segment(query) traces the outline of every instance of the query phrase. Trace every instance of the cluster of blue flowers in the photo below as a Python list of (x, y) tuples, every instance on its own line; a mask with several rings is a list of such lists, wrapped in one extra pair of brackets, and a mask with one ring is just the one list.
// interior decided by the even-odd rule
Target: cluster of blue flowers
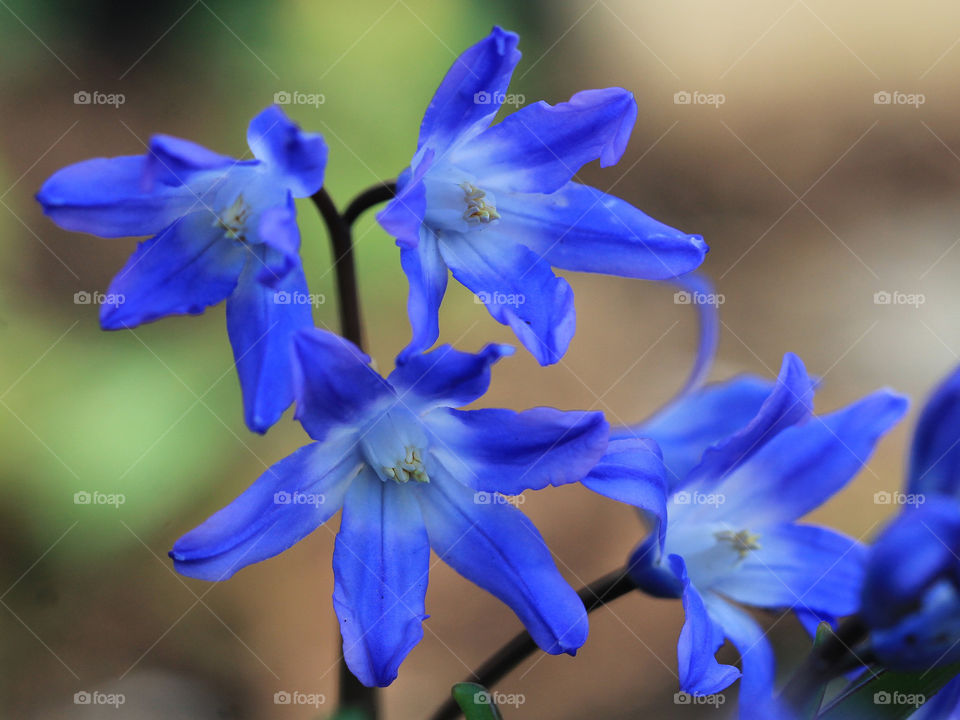
[[(334, 605), (350, 670), (367, 686), (388, 686), (423, 633), (430, 552), (511, 607), (544, 652), (573, 654), (586, 642), (588, 623), (583, 601), (563, 578), (539, 532), (516, 507), (488, 499), (574, 483), (639, 509), (650, 530), (629, 557), (623, 576), (651, 597), (681, 599), (685, 618), (676, 649), (680, 690), (698, 696), (718, 693), (740, 679), (741, 715), (762, 718), (786, 712), (776, 704), (774, 650), (748, 608), (792, 612), (808, 630), (858, 614), (870, 628), (870, 656), (885, 667), (920, 669), (960, 658), (960, 373), (949, 379), (925, 408), (916, 433), (907, 490), (928, 500), (896, 518), (873, 547), (801, 519), (856, 477), (885, 433), (905, 415), (907, 401), (884, 389), (826, 415), (813, 413), (815, 385), (798, 356), (787, 354), (776, 380), (747, 376), (702, 387), (694, 380), (674, 401), (640, 425), (611, 428), (601, 413), (554, 410), (458, 409), (485, 395), (494, 364), (514, 349), (491, 344), (474, 354), (439, 345), (438, 314), (450, 271), (543, 366), (560, 361), (575, 332), (572, 288), (552, 268), (703, 285), (696, 276), (676, 280), (700, 266), (708, 249), (702, 239), (659, 223), (625, 201), (572, 180), (584, 163), (615, 164), (623, 155), (638, 111), (632, 94), (618, 87), (584, 91), (557, 105), (535, 102), (492, 124), (520, 57), (515, 34), (497, 28), (455, 60), (426, 110), (415, 154), (377, 220), (395, 238), (409, 283), (408, 311), (413, 337), (384, 378), (357, 344), (314, 326), (309, 305), (278, 300), (283, 293), (307, 294), (294, 201), (321, 193), (328, 153), (322, 136), (302, 131), (274, 106), (252, 120), (247, 140), (254, 159), (234, 159), (171, 136), (155, 136), (145, 155), (83, 161), (53, 174), (37, 195), (47, 215), (62, 228), (108, 237), (147, 236), (109, 287), (124, 303), (101, 307), (103, 329), (131, 328), (173, 314), (196, 314), (224, 300), (248, 428), (265, 433), (294, 402), (297, 419), (312, 442), (270, 468), (233, 502), (176, 541), (170, 554), (179, 573), (216, 582), (289, 548), (343, 509), (334, 552)], [(706, 310), (696, 379), (709, 372), (716, 319)], [(740, 651), (740, 668), (718, 663), (714, 655), (727, 639)], [(936, 701), (956, 704), (960, 686), (950, 685)]]

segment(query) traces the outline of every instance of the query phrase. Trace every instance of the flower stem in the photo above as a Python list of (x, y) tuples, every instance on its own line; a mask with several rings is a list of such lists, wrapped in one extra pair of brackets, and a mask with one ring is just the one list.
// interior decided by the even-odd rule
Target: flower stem
[[(538, 649), (536, 644), (528, 632), (522, 631), (502, 647), (464, 681), (475, 682), (488, 689), (504, 677)], [(627, 573), (626, 569), (620, 568), (588, 584), (577, 592), (589, 613), (636, 589), (636, 585)], [(462, 712), (451, 696), (431, 717), (431, 720), (455, 720)]]
[(785, 705), (798, 711), (804, 709), (814, 694), (821, 693), (825, 684), (842, 674), (851, 670), (850, 663), (851, 658), (858, 658), (854, 648), (867, 638), (870, 629), (855, 615), (845, 621), (818, 646), (813, 649), (782, 691), (781, 698)]
[(347, 207), (343, 214), (343, 219), (348, 227), (352, 226), (363, 212), (377, 204), (388, 201), (396, 195), (396, 181), (385, 181), (367, 189), (356, 196)]
[[(344, 337), (363, 349), (363, 331), (352, 237), (350, 225), (340, 213), (326, 190), (322, 188), (310, 198), (320, 212), (330, 237), (336, 271), (341, 331)], [(357, 711), (367, 720), (377, 720), (379, 714), (377, 689), (363, 686), (350, 670), (341, 651), (339, 674), (339, 710), (344, 711)]]

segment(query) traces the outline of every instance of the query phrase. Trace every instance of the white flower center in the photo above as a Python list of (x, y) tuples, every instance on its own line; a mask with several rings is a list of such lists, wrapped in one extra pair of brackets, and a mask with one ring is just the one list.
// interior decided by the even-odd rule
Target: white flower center
[(483, 224), (488, 224), (500, 218), (494, 203), (493, 197), (488, 195), (485, 191), (468, 182), (464, 182), (459, 185), (463, 189), (466, 208), (462, 218), (472, 225)]
[(360, 441), (361, 449), (368, 464), (375, 471), (382, 481), (391, 480), (401, 485), (411, 481), (425, 483), (430, 481), (425, 461), (427, 457), (424, 449), (427, 445), (427, 436), (418, 418), (405, 408), (394, 406), (384, 412), (366, 428)]
[(241, 242), (245, 242), (246, 223), (251, 214), (251, 210), (244, 200), (243, 195), (239, 194), (231, 205), (224, 210), (214, 221), (215, 226), (221, 228), (224, 232), (227, 238)]

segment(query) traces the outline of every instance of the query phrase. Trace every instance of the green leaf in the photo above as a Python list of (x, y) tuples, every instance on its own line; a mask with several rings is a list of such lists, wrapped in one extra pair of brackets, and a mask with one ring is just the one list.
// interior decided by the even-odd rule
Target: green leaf
[(463, 712), (466, 720), (502, 720), (502, 716), (494, 703), (492, 695), (487, 689), (477, 683), (458, 683), (452, 687), (452, 696)]
[(855, 681), (818, 717), (822, 720), (859, 720), (864, 717), (873, 720), (902, 720), (909, 717), (925, 702), (931, 699), (945, 685), (960, 673), (960, 664), (952, 664), (920, 672), (899, 672), (883, 670), (865, 681)]
[[(799, 717), (803, 720), (812, 720), (817, 717), (817, 714), (821, 706), (828, 682), (825, 681), (816, 688), (814, 690), (806, 700), (805, 704), (799, 711)], [(829, 623), (825, 622), (821, 622), (817, 628), (813, 643), (813, 651), (815, 652), (833, 635), (833, 631)]]

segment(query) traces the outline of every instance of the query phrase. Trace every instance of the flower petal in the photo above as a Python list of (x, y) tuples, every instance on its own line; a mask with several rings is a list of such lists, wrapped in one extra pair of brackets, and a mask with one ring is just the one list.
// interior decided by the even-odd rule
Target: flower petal
[(441, 154), (453, 143), (470, 137), (488, 126), (501, 106), (514, 69), (522, 54), (516, 50), (518, 35), (495, 26), (487, 37), (461, 54), (448, 71), (426, 110), (420, 129), (418, 149), (427, 145)]
[(609, 427), (601, 412), (564, 412), (550, 408), (541, 407), (519, 412), (503, 409), (485, 409), (466, 411), (443, 408), (435, 410), (425, 417), (428, 428), (438, 440), (431, 451), (458, 481), (476, 490), (516, 495), (527, 489), (540, 489), (549, 485), (561, 485), (582, 480), (602, 457), (607, 447)]
[(506, 504), (476, 502), (473, 491), (455, 481), (440, 469), (431, 473), (431, 481), (418, 495), (431, 546), (439, 557), (465, 578), (485, 589), (505, 603), (516, 613), (540, 648), (551, 654), (574, 653), (586, 640), (588, 623), (584, 606), (577, 594), (559, 573), (549, 551), (537, 529), (521, 512)]
[(191, 141), (167, 135), (155, 135), (151, 139), (143, 170), (141, 182), (144, 190), (153, 190), (164, 185), (176, 187), (189, 184), (196, 172), (229, 168), (242, 162), (226, 156), (221, 155)]
[(719, 509), (722, 519), (734, 526), (756, 529), (797, 519), (819, 506), (848, 483), (864, 466), (882, 436), (902, 418), (908, 406), (907, 399), (887, 390), (881, 390), (829, 415), (813, 417), (806, 422), (785, 430), (763, 446), (749, 461), (736, 469), (718, 488), (726, 498)]
[(503, 357), (512, 355), (515, 349), (509, 345), (489, 344), (476, 354), (459, 351), (448, 345), (443, 345), (428, 353), (409, 354), (398, 359), (396, 368), (388, 378), (389, 383), (402, 394), (407, 405), (416, 405), (420, 412), (440, 406), (464, 406), (476, 400), (486, 393), (490, 383), (491, 366)]
[(177, 540), (170, 552), (176, 570), (182, 575), (212, 581), (225, 580), (242, 568), (278, 554), (293, 545), (331, 517), (341, 506), (345, 492), (361, 466), (362, 462), (351, 437), (336, 443), (314, 443), (302, 448), (267, 470), (242, 494), (199, 526)]
[(108, 293), (115, 302), (102, 305), (100, 316), (102, 328), (109, 330), (134, 327), (166, 316), (178, 314), (198, 314), (228, 297), (234, 290), (242, 270), (249, 257), (249, 252), (245, 246), (224, 236), (224, 232), (214, 224), (208, 211), (202, 210), (184, 216), (156, 236), (140, 244), (125, 266), (111, 282)]
[(907, 493), (926, 494), (940, 493), (954, 495), (960, 494), (960, 368), (951, 374), (936, 390), (923, 409), (917, 423), (912, 444)]
[(611, 433), (613, 437), (629, 436), (633, 434), (648, 435), (656, 441), (662, 452), (671, 490), (678, 487), (701, 458), (705, 450), (746, 427), (756, 415), (774, 387), (771, 381), (757, 377), (745, 375), (722, 383), (711, 384), (700, 390), (677, 399), (648, 420), (633, 428), (616, 429)]
[(411, 248), (400, 248), (401, 265), (407, 277), (409, 286), (408, 303), (408, 312), (413, 334), (410, 344), (400, 353), (399, 360), (403, 361), (411, 356), (428, 349), (434, 344), (439, 336), (439, 309), (445, 293), (448, 279), (448, 269), (439, 250), (437, 236), (425, 226), (420, 229), (420, 240), (418, 246)]
[(420, 241), (427, 203), (425, 186), (422, 180), (427, 171), (432, 165), (434, 154), (433, 150), (426, 149), (419, 160), (415, 159), (415, 165), (405, 170), (398, 178), (396, 195), (391, 199), (383, 210), (377, 214), (377, 220), (386, 232), (394, 237), (402, 250), (416, 248)]
[(780, 432), (812, 414), (815, 383), (808, 375), (800, 358), (790, 352), (784, 356), (783, 363), (775, 387), (748, 425), (728, 438), (706, 449), (700, 462), (691, 471), (688, 482), (693, 483), (702, 480), (715, 486), (728, 474), (744, 463)]
[(379, 402), (394, 395), (392, 388), (370, 365), (371, 359), (352, 343), (328, 331), (313, 328), (298, 331), (294, 335), (294, 385), (297, 404), (296, 418), (312, 438), (320, 440), (339, 427), (357, 424)]
[(303, 270), (299, 267), (288, 273), (276, 287), (267, 287), (257, 279), (264, 266), (252, 258), (240, 278), (236, 290), (227, 303), (227, 328), (233, 350), (243, 396), (246, 425), (253, 431), (263, 433), (272, 426), (292, 403), (294, 398), (292, 341), (294, 334), (299, 329), (313, 327), (311, 306), (303, 301), (309, 297)]
[(45, 214), (64, 229), (106, 237), (145, 236), (160, 232), (197, 204), (196, 195), (187, 187), (163, 187), (148, 191), (143, 188), (143, 177), (146, 160), (145, 155), (90, 159), (61, 169), (46, 181), (37, 195)]
[(718, 295), (712, 282), (706, 277), (697, 273), (692, 273), (676, 279), (671, 284), (681, 289), (674, 296), (675, 303), (685, 301), (689, 304), (693, 304), (697, 312), (699, 329), (697, 350), (693, 366), (686, 382), (676, 397), (680, 398), (700, 389), (710, 373), (716, 354), (720, 331), (719, 306), (723, 300), (722, 296)]
[(423, 636), (422, 621), (426, 619), (424, 600), (428, 581), (430, 547), (415, 495), (416, 488), (403, 487), (393, 482), (383, 482), (369, 471), (355, 481), (346, 495), (340, 530), (337, 536), (333, 558), (335, 582), (334, 605), (341, 629), (344, 656), (351, 671), (365, 686), (388, 686), (397, 676), (400, 664)]
[(867, 549), (851, 538), (829, 529), (807, 525), (783, 524), (759, 532), (759, 549), (750, 552), (734, 571), (714, 584), (711, 589), (743, 604), (774, 609), (795, 608), (840, 617), (855, 613), (859, 607)]
[(550, 195), (498, 193), (496, 203), (501, 222), (487, 231), (501, 238), (510, 238), (529, 247), (553, 266), (564, 269), (652, 280), (670, 279), (701, 266), (708, 249), (701, 236), (687, 234), (656, 221), (625, 201), (585, 185), (569, 182)]
[(786, 716), (776, 711), (773, 695), (775, 676), (775, 660), (772, 647), (763, 630), (748, 614), (715, 596), (711, 595), (707, 601), (707, 609), (711, 618), (722, 630), (724, 636), (730, 640), (740, 653), (742, 673), (739, 696), (740, 716), (747, 719), (765, 720), (769, 718), (782, 718)]
[(717, 694), (734, 682), (741, 675), (736, 667), (720, 664), (716, 661), (715, 654), (724, 641), (719, 627), (714, 625), (707, 611), (703, 598), (690, 581), (682, 557), (672, 554), (669, 559), (674, 572), (681, 582), (683, 589), (682, 600), (685, 618), (677, 646), (680, 689), (696, 696)]
[(500, 323), (511, 327), (521, 342), (542, 365), (557, 363), (566, 351), (575, 330), (575, 313), (572, 290), (566, 280), (555, 275), (547, 262), (525, 247), (508, 240), (492, 243), (481, 237), (486, 233), (474, 233), (445, 238), (440, 245), (441, 255), (456, 279), (473, 292), (486, 306), (492, 316)]
[(258, 281), (270, 287), (276, 287), (292, 270), (300, 268), (300, 234), (296, 219), (296, 210), (292, 195), (288, 192), (286, 204), (268, 208), (261, 213), (257, 228), (256, 239), (266, 247), (267, 251), (261, 254), (262, 263), (257, 276)]
[(621, 158), (636, 120), (637, 106), (632, 94), (621, 87), (579, 91), (569, 101), (553, 106), (543, 101), (521, 108), (451, 152), (450, 162), (476, 176), (480, 185), (495, 192), (552, 193), (564, 187), (585, 164), (599, 158), (601, 167), (613, 165)]
[(284, 185), (297, 197), (308, 197), (322, 188), (328, 153), (328, 148), (322, 134), (303, 132), (278, 106), (274, 105), (265, 109), (252, 119), (248, 129), (247, 138), (248, 145), (256, 158), (268, 164), (271, 170), (281, 178)]

